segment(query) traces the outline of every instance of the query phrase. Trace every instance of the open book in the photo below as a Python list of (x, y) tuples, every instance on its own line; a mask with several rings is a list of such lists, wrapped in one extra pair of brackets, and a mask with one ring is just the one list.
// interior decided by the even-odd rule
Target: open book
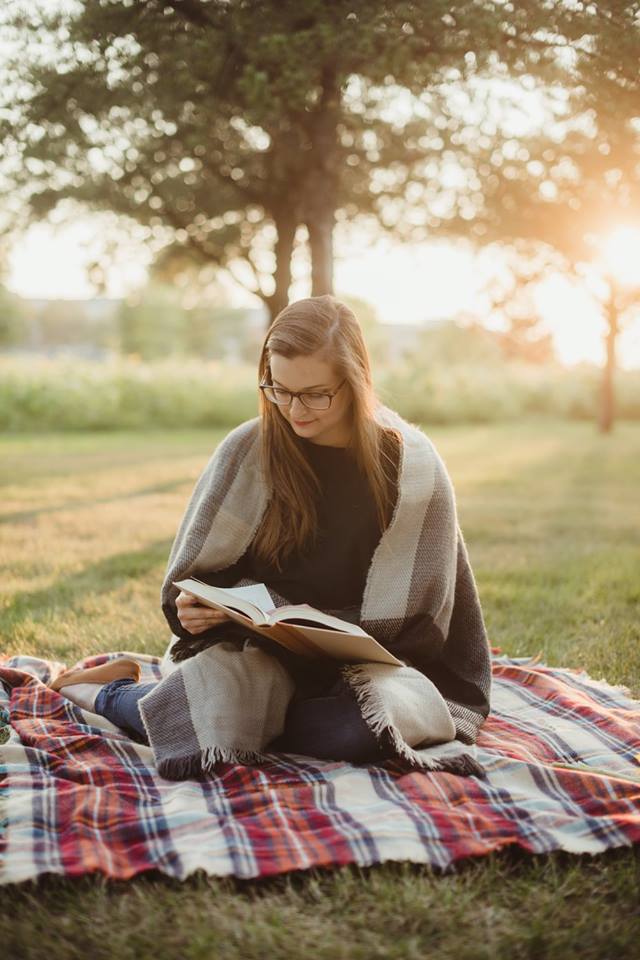
[(289, 605), (275, 608), (265, 584), (226, 588), (208, 585), (194, 578), (174, 582), (175, 586), (192, 595), (205, 605), (226, 612), (230, 618), (259, 634), (270, 637), (294, 653), (313, 658), (328, 657), (345, 662), (377, 662), (400, 666), (405, 665), (357, 625), (325, 613), (307, 604)]

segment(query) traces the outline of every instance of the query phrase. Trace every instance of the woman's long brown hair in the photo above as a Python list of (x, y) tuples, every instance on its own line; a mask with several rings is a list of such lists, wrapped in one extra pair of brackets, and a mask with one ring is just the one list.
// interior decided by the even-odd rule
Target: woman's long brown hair
[[(360, 325), (352, 309), (332, 296), (327, 295), (299, 300), (285, 307), (276, 317), (267, 331), (259, 362), (259, 382), (271, 382), (270, 360), (275, 353), (288, 359), (318, 353), (321, 359), (333, 366), (339, 379), (347, 379), (342, 390), (350, 390), (352, 401), (350, 409), (352, 429), (349, 447), (356, 462), (369, 481), (374, 498), (381, 534), (389, 523), (393, 506), (390, 497), (392, 470), (391, 444), (402, 442), (398, 434), (377, 424), (373, 417), (377, 400), (373, 389), (369, 356)], [(303, 550), (311, 544), (317, 532), (317, 512), (315, 504), (319, 491), (319, 484), (301, 449), (301, 442), (286, 419), (260, 391), (260, 409), (262, 428), (262, 466), (270, 497), (261, 525), (251, 545), (251, 553), (281, 570), (283, 561), (293, 550)]]

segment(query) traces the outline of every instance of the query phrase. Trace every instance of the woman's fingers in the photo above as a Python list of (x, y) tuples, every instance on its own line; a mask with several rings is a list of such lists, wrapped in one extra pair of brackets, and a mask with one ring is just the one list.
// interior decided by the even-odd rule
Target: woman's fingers
[(183, 608), (196, 606), (200, 606), (199, 600), (191, 594), (181, 591), (176, 598), (176, 606), (179, 608)]
[(201, 632), (214, 626), (221, 621), (206, 621), (180, 620), (181, 624), (184, 629), (191, 633)]
[(190, 633), (195, 635), (201, 633), (205, 631), (211, 627), (210, 623), (201, 624), (201, 625), (189, 623), (190, 624), (183, 624), (184, 628)]
[(192, 622), (200, 621), (209, 623), (222, 621), (228, 619), (226, 613), (205, 607), (199, 607), (197, 608), (190, 608), (183, 611), (184, 618)]
[(181, 620), (182, 625), (189, 633), (200, 633), (229, 618), (222, 616), (223, 617), (209, 618), (205, 619), (199, 618), (189, 618), (183, 621)]
[(185, 622), (194, 627), (211, 627), (215, 623), (221, 623), (228, 618), (224, 617), (186, 617)]
[(227, 619), (226, 615), (213, 610), (203, 609), (196, 609), (190, 608), (190, 609), (179, 611), (178, 616), (182, 624), (205, 624), (210, 625), (224, 621)]
[(193, 595), (182, 591), (176, 599), (177, 615), (182, 626), (190, 633), (199, 633), (218, 623), (231, 619), (224, 611), (220, 611), (201, 604)]

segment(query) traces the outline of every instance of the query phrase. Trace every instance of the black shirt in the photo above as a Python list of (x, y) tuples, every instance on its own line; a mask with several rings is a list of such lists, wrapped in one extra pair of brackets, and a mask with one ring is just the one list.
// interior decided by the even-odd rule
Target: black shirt
[[(224, 571), (222, 576), (207, 578), (221, 586), (230, 585), (245, 577), (264, 583), (292, 603), (307, 603), (320, 609), (341, 610), (360, 607), (371, 560), (382, 534), (377, 517), (375, 503), (368, 479), (360, 470), (349, 448), (316, 444), (299, 437), (300, 447), (319, 480), (320, 492), (316, 504), (318, 519), (318, 533), (316, 541), (302, 550), (295, 550), (284, 560), (280, 571), (266, 562), (252, 555), (250, 547), (238, 561)], [(398, 451), (397, 449), (389, 489), (394, 506), (397, 498)], [(297, 522), (294, 515), (290, 522)]]
[[(316, 503), (318, 515), (318, 540), (305, 550), (293, 552), (284, 562), (282, 572), (273, 571), (265, 562), (251, 560), (252, 575), (256, 580), (264, 582), (293, 603), (308, 603), (321, 609), (341, 609), (360, 605), (371, 560), (381, 536), (374, 500), (368, 480), (358, 467), (349, 448), (320, 445), (302, 438), (300, 446), (320, 482), (321, 492)], [(394, 489), (394, 503), (397, 493)]]

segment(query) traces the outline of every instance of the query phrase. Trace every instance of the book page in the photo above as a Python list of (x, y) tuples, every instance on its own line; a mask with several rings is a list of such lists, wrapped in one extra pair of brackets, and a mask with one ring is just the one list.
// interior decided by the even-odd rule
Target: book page
[(377, 662), (403, 667), (404, 663), (387, 650), (372, 637), (363, 632), (363, 635), (349, 635), (332, 630), (308, 626), (298, 626), (294, 628), (303, 636), (306, 643), (317, 652), (317, 656), (328, 656), (334, 659), (345, 662)]
[(248, 601), (264, 613), (267, 614), (274, 609), (273, 601), (267, 587), (262, 583), (243, 586), (234, 586), (226, 588), (216, 588), (222, 590), (232, 596)]
[(282, 622), (297, 625), (299, 621), (325, 626), (347, 634), (364, 637), (368, 636), (360, 626), (323, 612), (307, 604), (281, 606), (270, 613), (268, 619), (270, 623)]

